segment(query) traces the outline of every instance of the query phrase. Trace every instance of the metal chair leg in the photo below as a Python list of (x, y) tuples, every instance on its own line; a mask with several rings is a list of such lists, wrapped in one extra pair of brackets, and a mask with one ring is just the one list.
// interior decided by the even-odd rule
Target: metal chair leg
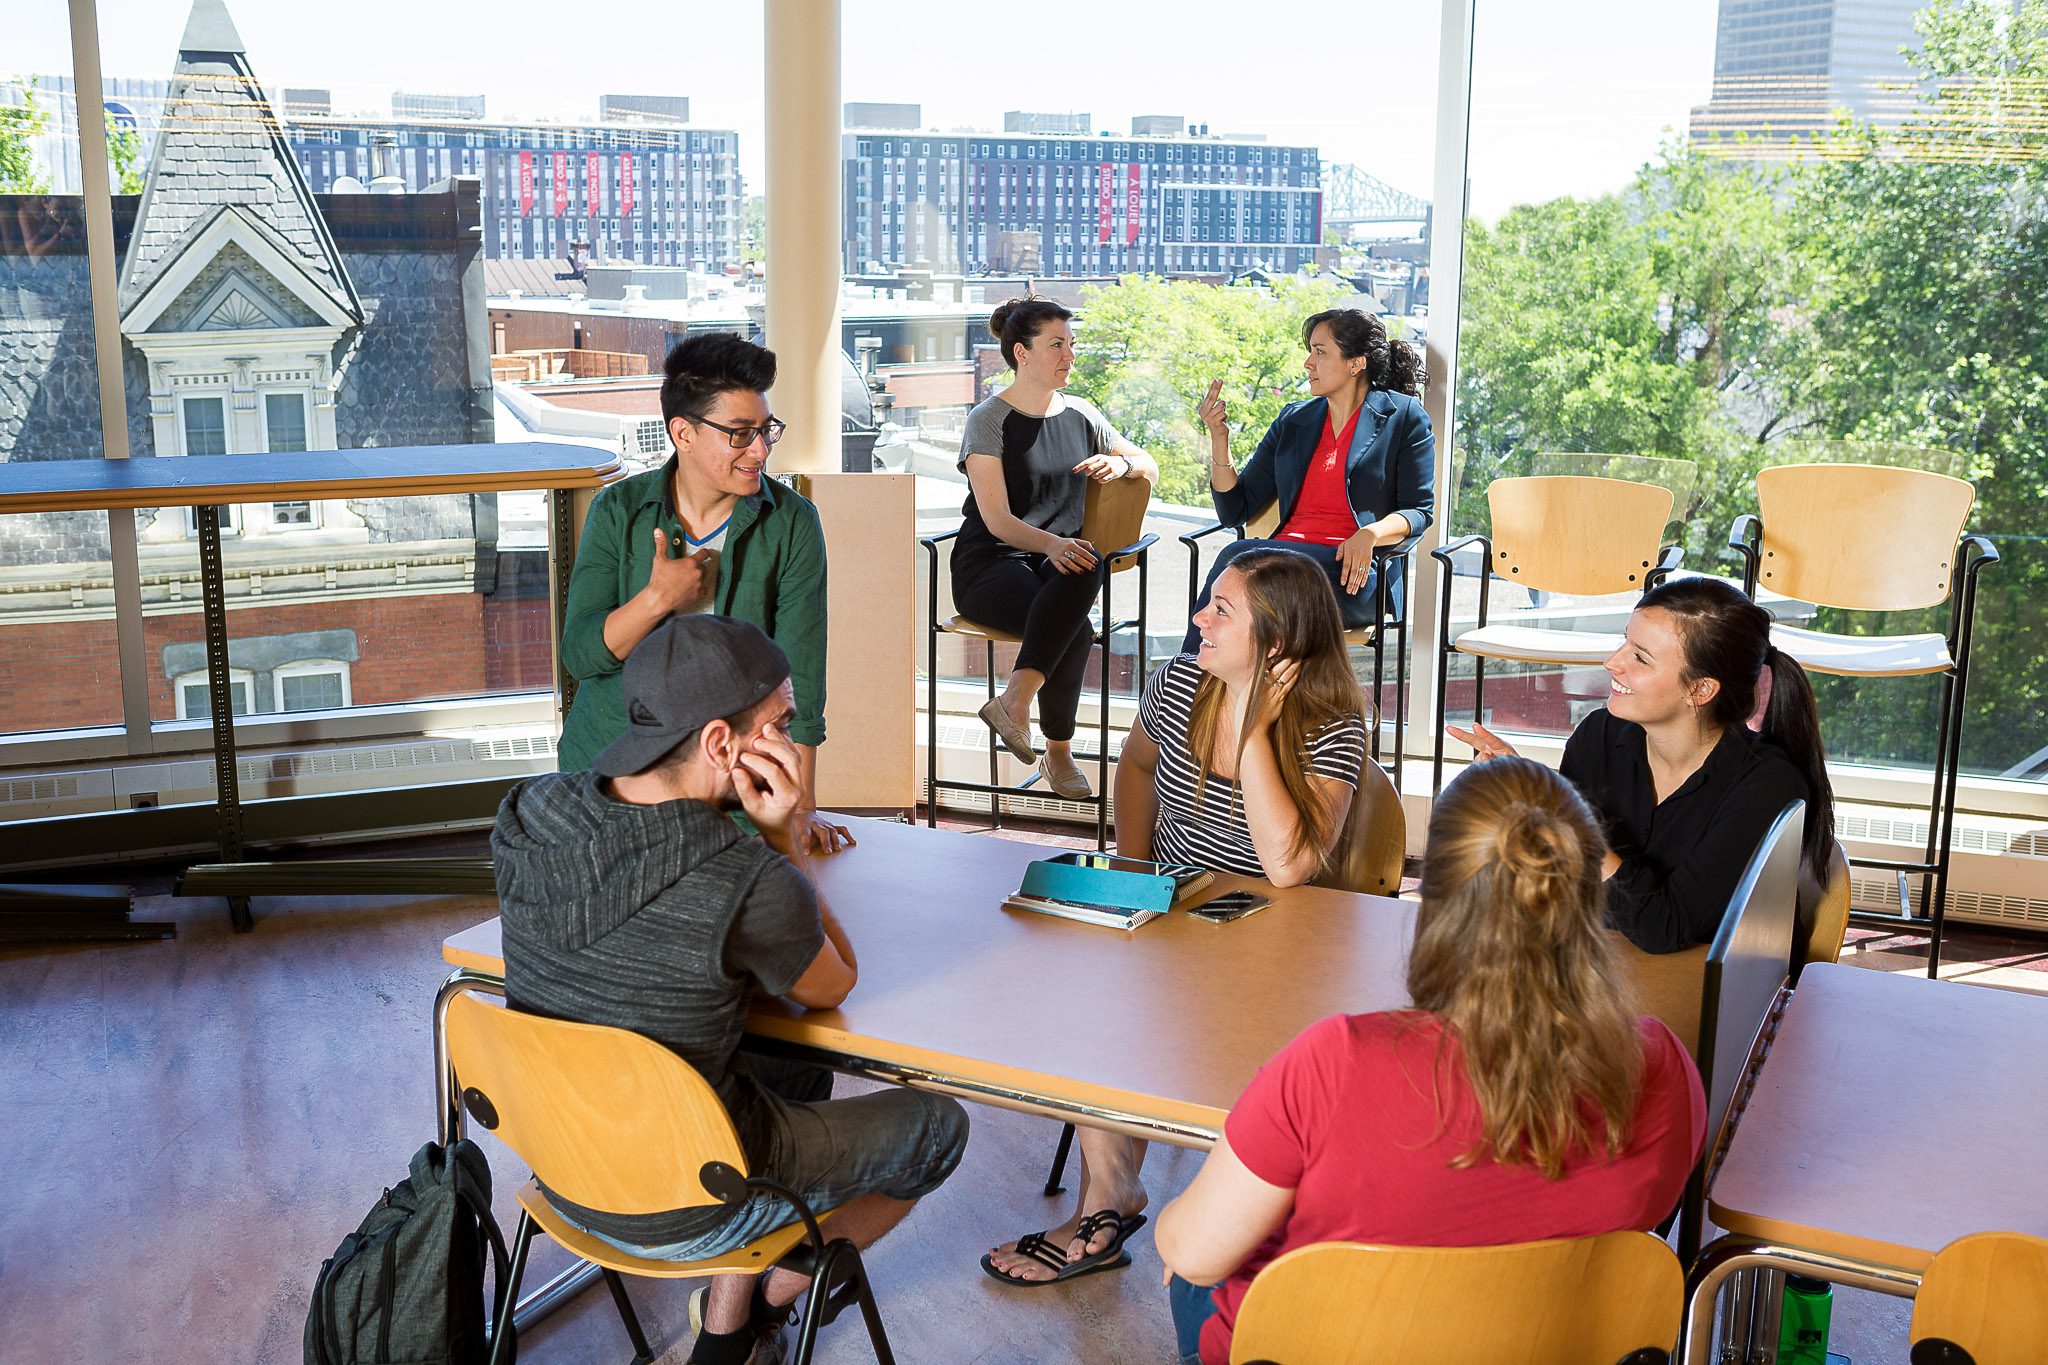
[(618, 1273), (608, 1267), (603, 1269), (603, 1276), (626, 1327), (630, 1339), (637, 1352), (633, 1365), (651, 1365), (655, 1358), (621, 1278)]
[(1057, 1196), (1065, 1190), (1061, 1183), (1076, 1131), (1075, 1124), (1067, 1123), (1063, 1125), (1051, 1167), (1042, 1193), (1047, 1197)]
[(503, 1298), (503, 1305), (492, 1328), (490, 1365), (507, 1365), (512, 1358), (516, 1336), (514, 1316), (529, 1250), (538, 1227), (523, 1209), (515, 1237), (515, 1247), (511, 1257), (507, 1284)]
[(937, 770), (937, 663), (936, 654), (939, 631), (928, 628), (927, 713), (927, 826), (935, 829), (938, 800)]
[[(988, 737), (988, 781), (991, 788), (998, 783), (999, 777), (998, 737), (991, 731)], [(993, 641), (985, 641), (985, 667), (988, 699), (993, 702), (996, 698), (994, 652)], [(992, 791), (989, 795), (991, 829), (1001, 829), (1001, 798)]]

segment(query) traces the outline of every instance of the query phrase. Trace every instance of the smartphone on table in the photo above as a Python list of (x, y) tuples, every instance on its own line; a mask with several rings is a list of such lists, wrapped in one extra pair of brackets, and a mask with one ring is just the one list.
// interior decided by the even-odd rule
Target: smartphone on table
[(1227, 923), (1253, 913), (1270, 905), (1270, 899), (1245, 890), (1222, 894), (1188, 910), (1189, 915), (1213, 923)]

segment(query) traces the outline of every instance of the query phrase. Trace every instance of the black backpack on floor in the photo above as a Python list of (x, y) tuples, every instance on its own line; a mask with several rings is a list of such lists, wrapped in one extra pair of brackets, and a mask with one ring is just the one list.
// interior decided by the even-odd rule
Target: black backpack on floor
[[(389, 1190), (321, 1268), (313, 1288), (304, 1337), (304, 1365), (482, 1365), (489, 1356), (488, 1324), (494, 1320), (508, 1281), (508, 1253), (491, 1211), (491, 1176), (483, 1151), (467, 1139), (446, 1148), (426, 1143), (412, 1158), (409, 1177)], [(484, 1288), (487, 1259), (493, 1264), (496, 1299), (486, 1301)]]

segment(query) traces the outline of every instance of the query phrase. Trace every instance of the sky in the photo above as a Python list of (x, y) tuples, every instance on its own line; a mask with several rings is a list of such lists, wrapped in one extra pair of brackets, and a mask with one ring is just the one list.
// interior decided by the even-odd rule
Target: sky
[[(1126, 133), (1132, 115), (1161, 114), (1320, 149), (1325, 162), (1347, 162), (1424, 199), (1433, 193), (1440, 6), (1434, 0), (1338, 7), (1190, 0), (1011, 9), (926, 0), (842, 0), (842, 98), (921, 103), (927, 127), (1000, 129), (1007, 109), (1091, 113), (1096, 129)], [(329, 87), (339, 111), (384, 113), (394, 89), (485, 94), (492, 118), (594, 119), (600, 93), (687, 94), (696, 125), (737, 129), (749, 187), (769, 193), (761, 167), (764, 46), (760, 0), (617, 7), (497, 0), (488, 6), (361, 0), (342, 8), (290, 0), (227, 0), (257, 76), (266, 84)], [(1472, 211), (1489, 220), (1516, 203), (1619, 189), (1709, 94), (1717, 0), (1477, 0), (1470, 172)], [(116, 76), (167, 76), (187, 14), (185, 0), (99, 0), (103, 71)], [(1, 77), (71, 68), (65, 0), (13, 0)]]

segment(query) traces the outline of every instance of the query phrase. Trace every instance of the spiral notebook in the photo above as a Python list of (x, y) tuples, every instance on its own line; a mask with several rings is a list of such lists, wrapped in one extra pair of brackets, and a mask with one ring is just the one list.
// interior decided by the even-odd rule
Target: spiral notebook
[(1122, 929), (1133, 929), (1166, 912), (1173, 904), (1199, 894), (1214, 878), (1208, 870), (1186, 865), (1156, 863), (1101, 854), (1070, 853), (1030, 863), (1018, 891), (1004, 901), (1004, 907)]

